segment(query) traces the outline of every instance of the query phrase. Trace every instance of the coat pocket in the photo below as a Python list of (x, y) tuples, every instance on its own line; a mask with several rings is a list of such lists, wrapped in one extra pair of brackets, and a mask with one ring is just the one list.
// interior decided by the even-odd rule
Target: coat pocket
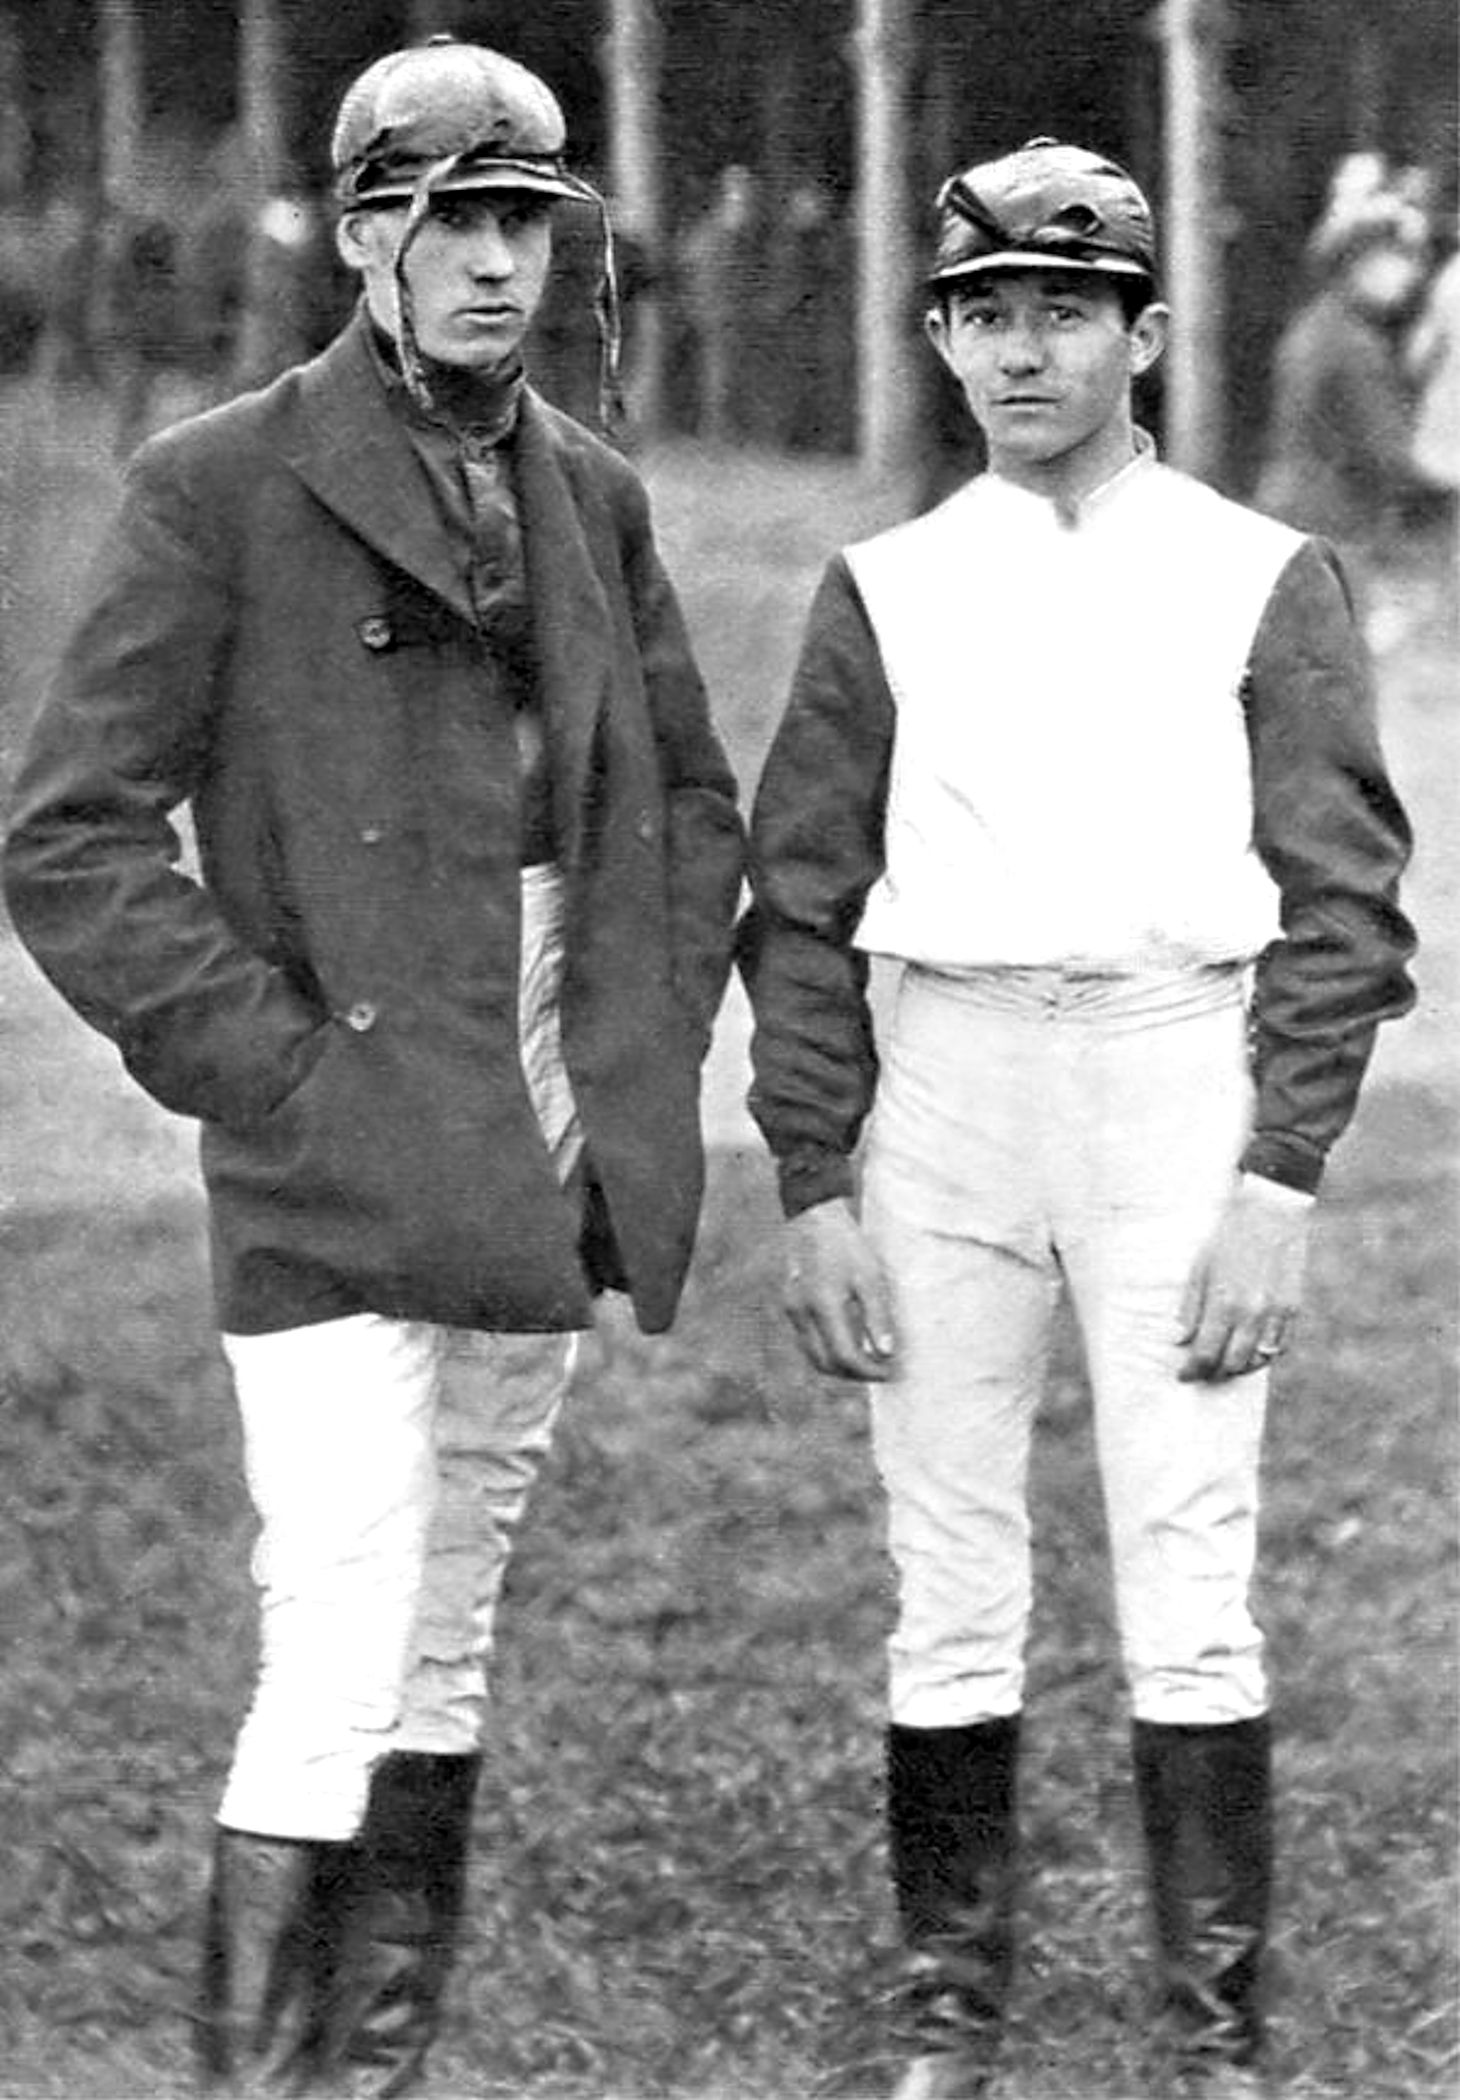
[(580, 1216), (558, 1183), (523, 1087), (490, 1084), (491, 1055), (464, 1058), (430, 1033), (399, 1034), (383, 1018), (378, 1027), (356, 1014), (329, 1022), (324, 1046), (305, 1078), (256, 1127), (241, 1135), (212, 1126), (205, 1132), (204, 1165), (223, 1249), (234, 1264), (304, 1265), (339, 1280), (355, 1301), (381, 1313), (474, 1326), (529, 1329), (583, 1324), (587, 1302), (577, 1238)]

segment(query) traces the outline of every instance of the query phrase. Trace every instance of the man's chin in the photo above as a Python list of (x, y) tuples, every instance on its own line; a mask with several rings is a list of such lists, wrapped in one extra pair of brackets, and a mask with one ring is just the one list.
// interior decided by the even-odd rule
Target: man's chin
[(444, 339), (432, 340), (418, 336), (418, 348), (428, 361), (439, 366), (471, 374), (489, 373), (515, 357), (521, 348), (521, 332), (505, 328), (500, 330), (484, 329), (452, 334)]
[(485, 376), (513, 359), (518, 346), (514, 343), (475, 347), (465, 352), (457, 345), (444, 352), (421, 346), (423, 357), (429, 362), (447, 370), (460, 372), (464, 375)]

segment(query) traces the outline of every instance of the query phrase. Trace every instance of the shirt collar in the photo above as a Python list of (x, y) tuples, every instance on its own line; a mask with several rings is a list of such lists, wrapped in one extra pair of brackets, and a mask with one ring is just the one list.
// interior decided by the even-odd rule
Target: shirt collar
[(488, 374), (464, 373), (451, 368), (432, 366), (432, 409), (424, 409), (406, 384), (393, 343), (371, 316), (366, 333), (371, 355), (393, 410), (417, 428), (441, 430), (478, 456), (505, 442), (515, 430), (526, 374), (518, 359)]
[(1106, 509), (1132, 487), (1140, 483), (1159, 462), (1154, 441), (1148, 432), (1138, 427), (1134, 431), (1135, 449), (1134, 456), (1083, 497), (1074, 507), (1077, 515), (1083, 517), (1094, 511)]
[(997, 474), (985, 473), (977, 483), (993, 498), (1013, 511), (1022, 510), (1032, 517), (1040, 511), (1069, 528), (1099, 516), (1123, 499), (1127, 492), (1140, 485), (1160, 462), (1151, 434), (1138, 427), (1134, 431), (1135, 453), (1109, 476), (1071, 504), (1023, 488)]

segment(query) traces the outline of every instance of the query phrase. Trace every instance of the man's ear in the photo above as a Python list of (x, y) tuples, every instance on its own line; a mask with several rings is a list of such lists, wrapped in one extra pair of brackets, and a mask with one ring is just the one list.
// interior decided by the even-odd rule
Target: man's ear
[(1162, 302), (1151, 302), (1135, 318), (1129, 328), (1129, 360), (1131, 377), (1139, 377), (1154, 366), (1165, 349), (1169, 328), (1169, 309)]
[(348, 212), (336, 222), (334, 231), (336, 249), (346, 267), (357, 272), (364, 270), (371, 258), (370, 239), (366, 214), (359, 212)]
[(924, 332), (943, 363), (951, 371), (955, 370), (951, 354), (947, 310), (943, 303), (939, 302), (926, 310), (923, 321)]

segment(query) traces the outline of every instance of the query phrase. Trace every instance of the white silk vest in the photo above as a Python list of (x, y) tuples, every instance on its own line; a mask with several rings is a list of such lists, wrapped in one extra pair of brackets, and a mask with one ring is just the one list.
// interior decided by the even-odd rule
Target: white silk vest
[(875, 633), (897, 714), (886, 823), (886, 871), (869, 895), (857, 938), (863, 949), (944, 967), (1057, 964), (1138, 971), (1248, 958), (1277, 933), (1277, 892), (1252, 850), (1252, 777), (1240, 688), (1257, 627), (1278, 577), (1301, 542), (1298, 535), (1143, 455), (1086, 500), (1072, 520), (1050, 502), (991, 476), (978, 477), (931, 513), (848, 550), (847, 559)]

